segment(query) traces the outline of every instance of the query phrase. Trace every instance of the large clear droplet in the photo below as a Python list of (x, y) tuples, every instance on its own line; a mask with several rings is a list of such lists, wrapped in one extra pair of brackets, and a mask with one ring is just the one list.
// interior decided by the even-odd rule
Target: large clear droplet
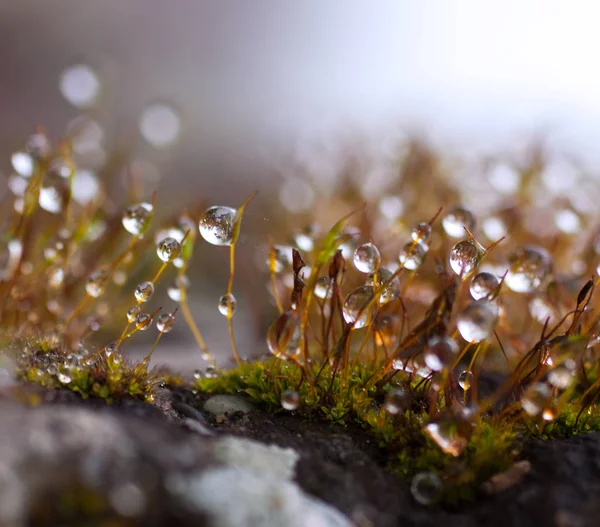
[(167, 237), (158, 243), (157, 248), (157, 254), (160, 259), (164, 262), (170, 262), (174, 260), (180, 254), (181, 250), (181, 245), (179, 241), (172, 237)]
[(373, 273), (378, 270), (381, 262), (381, 258), (379, 250), (374, 244), (369, 242), (361, 245), (354, 251), (353, 261), (356, 269), (362, 273)]
[(122, 223), (125, 229), (130, 233), (136, 236), (143, 234), (148, 224), (153, 208), (151, 204), (145, 203), (142, 203), (127, 207), (123, 214)]
[(485, 300), (480, 300), (470, 303), (459, 315), (457, 321), (457, 328), (462, 337), (468, 342), (479, 342), (490, 336), (493, 332), (497, 323), (499, 314), (497, 306)]
[(220, 313), (224, 316), (229, 317), (233, 316), (236, 310), (237, 304), (236, 297), (232, 294), (226, 294), (221, 296), (218, 302), (218, 309)]
[(478, 300), (488, 297), (500, 286), (500, 280), (496, 275), (486, 272), (482, 272), (474, 276), (470, 285), (470, 293), (473, 299)]
[(137, 330), (141, 331), (145, 331), (151, 326), (152, 322), (152, 316), (148, 314), (144, 313), (137, 315), (134, 322)]
[(267, 333), (267, 344), (270, 352), (278, 358), (284, 359), (295, 358), (301, 353), (303, 341), (299, 318), (292, 312), (285, 312), (278, 317), (270, 326)]
[(414, 242), (408, 242), (402, 249), (399, 256), (399, 263), (405, 268), (409, 270), (416, 270), (422, 264), (427, 252), (426, 246), (422, 244)]
[(470, 211), (461, 207), (455, 207), (443, 218), (442, 223), (444, 230), (448, 236), (455, 238), (462, 238), (466, 235), (465, 227), (471, 231), (473, 231), (475, 226), (475, 217)]
[(434, 371), (440, 371), (450, 363), (454, 359), (458, 352), (458, 346), (454, 340), (448, 337), (434, 337), (429, 340), (424, 356), (424, 361), (427, 367)]
[(352, 325), (353, 329), (363, 328), (370, 325), (373, 321), (377, 312), (377, 305), (374, 301), (374, 289), (370, 286), (363, 286), (356, 289), (347, 296), (343, 305), (343, 317), (348, 324)]
[(455, 273), (461, 277), (465, 276), (472, 272), (477, 266), (480, 259), (480, 254), (475, 244), (468, 240), (463, 240), (454, 245), (449, 254), (449, 260), (450, 266)]
[(424, 245), (425, 247), (429, 247), (429, 242), (431, 237), (432, 229), (430, 224), (422, 222), (415, 227), (411, 230), (411, 237), (414, 242)]
[(461, 373), (458, 378), (458, 383), (461, 388), (465, 391), (467, 391), (472, 387), (473, 381), (473, 375), (471, 371), (466, 370), (462, 372)]
[(516, 250), (509, 258), (509, 269), (505, 279), (506, 285), (512, 290), (519, 293), (529, 293), (540, 287), (545, 280), (551, 275), (553, 268), (553, 260), (549, 253), (543, 248), (536, 246), (527, 246)]
[(139, 284), (136, 288), (134, 292), (135, 299), (139, 302), (145, 302), (149, 301), (152, 297), (154, 293), (154, 285), (150, 281), (146, 281)]
[(315, 285), (314, 292), (315, 296), (321, 299), (327, 299), (332, 297), (333, 293), (333, 281), (329, 276), (323, 276), (318, 278)]
[[(400, 296), (400, 282), (396, 276), (383, 290), (378, 299), (379, 304), (383, 305), (399, 298)], [(370, 286), (377, 287), (385, 282), (387, 282), (393, 277), (393, 272), (386, 268), (379, 268), (377, 280), (376, 279), (375, 273), (370, 274), (365, 283), (365, 285)]]
[(156, 322), (156, 326), (158, 331), (162, 333), (167, 333), (171, 331), (174, 323), (174, 318), (173, 314), (169, 313), (163, 313), (158, 316)]
[(206, 210), (199, 221), (199, 231), (202, 237), (208, 242), (214, 245), (221, 246), (229, 246), (233, 241), (233, 230), (237, 213), (236, 209), (224, 206), (213, 206)]
[(127, 315), (128, 322), (132, 323), (135, 319), (138, 314), (140, 313), (141, 309), (139, 305), (134, 305), (127, 311)]
[(286, 410), (291, 411), (295, 410), (299, 407), (300, 403), (300, 396), (298, 392), (294, 390), (286, 390), (282, 393), (281, 400), (281, 406)]
[(455, 456), (459, 456), (467, 446), (473, 429), (472, 424), (460, 414), (448, 413), (450, 414), (444, 414), (434, 419), (427, 424), (424, 429), (425, 433), (433, 440), (444, 453)]

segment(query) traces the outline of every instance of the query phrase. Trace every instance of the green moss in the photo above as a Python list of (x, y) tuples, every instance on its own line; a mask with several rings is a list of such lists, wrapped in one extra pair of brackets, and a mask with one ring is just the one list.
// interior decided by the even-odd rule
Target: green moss
[[(400, 415), (390, 415), (382, 405), (384, 393), (390, 386), (382, 387), (379, 394), (374, 386), (367, 387), (375, 368), (359, 363), (349, 373), (346, 380), (341, 372), (331, 381), (332, 371), (329, 366), (324, 367), (315, 386), (303, 381), (301, 369), (295, 364), (271, 358), (264, 362), (245, 363), (231, 370), (221, 372), (215, 377), (198, 379), (195, 387), (206, 393), (245, 394), (265, 410), (275, 412), (282, 411), (280, 400), (284, 390), (297, 390), (304, 404), (297, 410), (308, 418), (316, 417), (340, 424), (352, 423), (364, 427), (377, 441), (379, 446), (388, 453), (388, 468), (408, 481), (419, 471), (432, 470), (442, 474), (446, 482), (444, 499), (446, 503), (455, 503), (464, 499), (474, 499), (479, 486), (494, 474), (509, 467), (520, 453), (517, 428), (510, 423), (497, 421), (490, 418), (480, 418), (464, 451), (457, 457), (444, 453), (422, 430), (430, 419), (425, 411), (408, 410)], [(311, 372), (315, 378), (320, 369), (315, 366)]]
[(16, 343), (4, 352), (13, 360), (16, 377), (23, 381), (39, 385), (49, 389), (67, 389), (80, 394), (83, 398), (94, 397), (101, 398), (108, 403), (127, 397), (148, 401), (152, 401), (155, 387), (163, 381), (162, 375), (156, 372), (148, 371), (147, 364), (143, 363), (132, 364), (124, 360), (118, 352), (108, 357), (104, 352), (82, 357), (63, 349), (39, 345), (36, 341)]

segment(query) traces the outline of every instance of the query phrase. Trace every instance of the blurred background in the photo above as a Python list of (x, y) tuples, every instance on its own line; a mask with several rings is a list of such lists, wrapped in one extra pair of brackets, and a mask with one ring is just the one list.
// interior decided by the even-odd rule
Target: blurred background
[[(260, 195), (248, 211), (242, 238), (242, 258), (265, 261), (264, 239), (275, 221), (270, 205), (276, 202), (299, 218), (331, 187), (349, 151), (361, 153), (365, 192), (385, 194), (387, 162), (401, 139), (416, 135), (445, 152), (472, 157), (508, 151), (542, 140), (551, 150), (575, 156), (590, 174), (596, 175), (600, 158), (596, 142), (600, 134), (600, 69), (596, 68), (600, 37), (597, 27), (600, 5), (587, 1), (508, 0), (500, 3), (455, 0), (407, 1), (306, 0), (301, 2), (166, 0), (98, 0), (92, 3), (61, 0), (1, 0), (0, 5), (0, 171), (5, 179), (11, 172), (10, 155), (38, 125), (43, 125), (53, 140), (71, 134), (79, 166), (93, 174), (101, 174), (109, 153), (126, 144), (129, 167), (144, 178), (147, 194), (158, 188), (161, 206), (175, 210), (198, 195), (210, 204), (239, 205), (253, 189)], [(229, 353), (225, 321), (216, 310), (216, 300), (226, 287), (226, 253), (209, 247), (197, 260), (205, 279), (192, 284), (195, 314), (209, 344), (217, 352)], [(252, 284), (253, 268), (248, 264), (238, 279), (249, 286), (240, 288), (235, 322), (244, 354), (264, 345), (264, 323), (252, 308), (252, 297), (263, 293), (263, 284)], [(169, 339), (155, 355), (157, 361), (199, 366), (201, 361), (184, 327), (178, 328), (179, 338)]]

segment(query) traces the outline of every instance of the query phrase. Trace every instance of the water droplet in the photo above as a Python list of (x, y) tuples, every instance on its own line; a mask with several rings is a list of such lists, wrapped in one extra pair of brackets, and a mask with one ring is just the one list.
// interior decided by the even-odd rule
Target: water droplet
[(138, 236), (142, 235), (146, 229), (152, 213), (153, 207), (147, 203), (141, 203), (139, 204), (130, 206), (125, 209), (122, 219), (122, 223), (125, 229), (131, 234)]
[(500, 280), (496, 275), (486, 272), (482, 272), (474, 276), (470, 285), (470, 293), (473, 299), (478, 300), (488, 297), (500, 286)]
[(454, 245), (450, 252), (449, 259), (450, 266), (455, 273), (461, 277), (464, 277), (471, 273), (478, 265), (480, 258), (480, 253), (474, 243), (469, 240), (463, 240)]
[(418, 472), (412, 480), (410, 489), (413, 497), (420, 505), (431, 505), (439, 500), (443, 491), (443, 485), (441, 479), (433, 472)]
[(568, 367), (563, 364), (557, 366), (548, 373), (548, 382), (553, 386), (557, 388), (562, 390), (566, 389), (571, 386), (574, 381), (574, 372)]
[(528, 414), (534, 416), (538, 415), (546, 408), (547, 408), (551, 400), (552, 392), (550, 388), (545, 383), (535, 383), (527, 388), (521, 397), (521, 404), (524, 411)]
[(386, 196), (380, 200), (378, 205), (379, 211), (387, 220), (391, 221), (395, 220), (401, 216), (404, 210), (404, 204), (402, 200), (399, 196)]
[(18, 175), (12, 174), (8, 179), (7, 183), (9, 188), (12, 193), (16, 196), (22, 197), (24, 194), (28, 184), (28, 180), (23, 177)]
[(285, 359), (296, 357), (301, 353), (303, 340), (299, 320), (293, 312), (285, 312), (278, 317), (270, 326), (267, 333), (267, 342), (270, 352), (278, 358)]
[(327, 276), (323, 276), (318, 278), (315, 285), (314, 292), (315, 296), (321, 299), (328, 299), (332, 297), (333, 293), (333, 280)]
[(399, 256), (399, 263), (405, 268), (409, 270), (416, 270), (422, 264), (428, 249), (422, 244), (412, 242), (408, 242), (402, 249)]
[(152, 322), (152, 316), (148, 314), (142, 313), (144, 314), (138, 314), (135, 318), (135, 325), (137, 330), (141, 331), (145, 331), (151, 326)]
[[(378, 301), (380, 305), (386, 304), (400, 297), (400, 282), (396, 276), (383, 290), (380, 294)], [(389, 281), (393, 275), (392, 271), (386, 268), (379, 268), (377, 280), (376, 279), (375, 272), (369, 275), (365, 283), (368, 286), (377, 287), (383, 283)]]
[(56, 214), (60, 213), (63, 209), (68, 189), (68, 183), (61, 179), (58, 183), (57, 181), (49, 184), (45, 183), (40, 189), (38, 198), (38, 202), (41, 208), (51, 213)]
[(425, 426), (424, 430), (444, 453), (455, 456), (459, 456), (468, 445), (468, 441), (472, 433), (473, 427), (471, 422), (461, 415), (456, 415), (449, 413), (440, 416), (432, 420)]
[(53, 289), (57, 289), (63, 284), (64, 280), (65, 273), (63, 268), (59, 267), (55, 267), (49, 271), (48, 276), (48, 283), (49, 287)]
[(167, 288), (167, 293), (170, 299), (176, 302), (180, 302), (183, 297), (182, 290), (187, 290), (190, 286), (190, 282), (186, 275), (178, 275), (175, 279), (173, 283)]
[(232, 294), (226, 294), (221, 296), (218, 302), (218, 309), (220, 313), (224, 316), (229, 317), (233, 316), (236, 310), (237, 304), (236, 297)]
[(154, 104), (146, 109), (141, 116), (139, 124), (140, 133), (149, 144), (156, 148), (164, 148), (170, 146), (176, 141), (180, 134), (181, 130), (181, 122), (180, 118), (170, 105), (162, 104)]
[(69, 374), (67, 370), (62, 370), (58, 373), (57, 377), (60, 382), (64, 384), (68, 384), (72, 382), (72, 378), (70, 374)]
[(375, 319), (373, 325), (373, 329), (375, 337), (375, 342), (377, 346), (385, 347), (388, 351), (392, 349), (397, 339), (400, 332), (401, 318), (392, 313), (379, 313)]
[(448, 337), (434, 337), (430, 339), (424, 355), (425, 364), (433, 371), (440, 371), (458, 354), (458, 346), (454, 340)]
[(127, 312), (127, 319), (130, 323), (134, 322), (135, 319), (139, 313), (140, 313), (141, 309), (139, 305), (133, 305)]
[(378, 270), (381, 262), (381, 258), (379, 250), (374, 244), (369, 242), (361, 245), (354, 251), (353, 261), (356, 269), (362, 273), (373, 273)]
[(540, 287), (545, 280), (549, 277), (553, 269), (553, 260), (549, 253), (543, 248), (536, 246), (529, 246), (518, 249), (509, 256), (509, 269), (505, 279), (506, 284), (511, 290), (521, 293), (529, 293)]
[(94, 103), (98, 96), (100, 88), (100, 82), (95, 72), (88, 66), (84, 64), (76, 64), (65, 69), (61, 75), (59, 81), (59, 87), (62, 94), (69, 103), (78, 108), (84, 108), (89, 106)]
[(164, 313), (157, 316), (156, 326), (158, 331), (162, 333), (167, 333), (171, 331), (173, 327), (174, 322), (174, 318), (173, 314), (169, 313)]
[(107, 357), (111, 357), (113, 355), (117, 352), (118, 352), (119, 346), (117, 342), (112, 342), (107, 345), (104, 349), (104, 353)]
[(387, 413), (391, 415), (396, 415), (405, 411), (410, 407), (410, 399), (406, 391), (401, 388), (394, 387), (389, 390), (386, 395), (384, 401), (384, 408)]
[(172, 237), (167, 237), (157, 244), (157, 254), (160, 259), (164, 262), (170, 262), (177, 258), (181, 251), (181, 245), (179, 241)]
[(236, 209), (224, 206), (213, 206), (204, 212), (199, 222), (199, 231), (202, 237), (208, 242), (214, 245), (221, 246), (229, 246), (233, 241), (233, 229), (237, 213)]
[(459, 375), (458, 382), (459, 386), (465, 391), (467, 391), (471, 388), (473, 380), (473, 375), (471, 371), (465, 370)]
[(98, 197), (101, 188), (97, 176), (90, 170), (82, 170), (77, 171), (73, 179), (71, 190), (73, 200), (82, 206), (86, 206), (93, 200)]
[(52, 363), (53, 364), (48, 365), (47, 370), (46, 368), (47, 373), (53, 376), (59, 375), (58, 374), (58, 368), (56, 364)]
[(48, 168), (48, 174), (52, 176), (56, 176), (64, 179), (68, 179), (71, 175), (71, 168), (67, 162), (61, 157), (57, 157), (52, 160)]
[(30, 178), (33, 174), (34, 168), (34, 162), (33, 158), (29, 153), (20, 151), (12, 154), (11, 159), (11, 163), (15, 171), (20, 175), (26, 178)]
[(26, 144), (25, 149), (33, 158), (35, 160), (45, 159), (49, 157), (51, 153), (51, 145), (47, 135), (43, 132), (39, 132), (31, 135), (27, 140)]
[(442, 225), (447, 235), (454, 238), (461, 238), (465, 236), (465, 227), (471, 231), (473, 231), (475, 226), (475, 216), (469, 211), (461, 207), (455, 207), (443, 218)]
[(471, 303), (459, 314), (457, 321), (457, 328), (462, 337), (468, 342), (479, 342), (490, 336), (493, 332), (498, 320), (499, 312), (497, 306), (485, 300), (479, 300)]
[(298, 392), (294, 390), (288, 389), (283, 392), (281, 398), (281, 406), (286, 410), (291, 411), (295, 410), (299, 407), (300, 403), (300, 396)]
[(483, 221), (482, 226), (483, 231), (487, 238), (494, 241), (499, 239), (507, 235), (507, 228), (504, 221), (501, 218), (494, 216), (487, 218)]
[(554, 213), (554, 217), (556, 225), (563, 233), (568, 234), (574, 234), (578, 233), (581, 229), (581, 219), (573, 210), (569, 209), (559, 209)]
[(290, 246), (274, 245), (270, 251), (267, 260), (267, 265), (270, 271), (275, 273), (279, 273), (291, 266), (293, 262), (293, 248)]
[(374, 289), (370, 286), (363, 286), (356, 289), (347, 296), (343, 305), (343, 316), (346, 322), (355, 329), (363, 328), (370, 325), (373, 321), (377, 313), (377, 305), (374, 301)]
[(145, 302), (149, 301), (152, 297), (154, 293), (154, 285), (150, 282), (146, 281), (139, 284), (136, 288), (134, 292), (135, 299), (139, 302)]
[(541, 324), (545, 324), (548, 319), (550, 324), (557, 320), (558, 317), (555, 311), (555, 307), (547, 298), (540, 296), (535, 296), (529, 303), (529, 311), (532, 317)]
[(89, 277), (85, 287), (88, 295), (94, 298), (99, 297), (103, 292), (108, 280), (110, 274), (108, 268), (100, 268), (93, 271)]
[(422, 222), (412, 229), (411, 233), (411, 237), (413, 241), (424, 246), (428, 249), (430, 239), (431, 237), (432, 229), (430, 224)]
[(318, 228), (315, 224), (311, 224), (295, 234), (294, 241), (297, 247), (301, 250), (305, 252), (311, 252), (314, 248), (314, 241), (319, 232)]

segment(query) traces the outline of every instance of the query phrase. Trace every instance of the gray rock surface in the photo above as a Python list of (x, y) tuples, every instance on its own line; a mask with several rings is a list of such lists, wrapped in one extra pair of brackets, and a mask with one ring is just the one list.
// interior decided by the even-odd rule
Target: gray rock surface
[(202, 409), (207, 412), (216, 416), (224, 416), (238, 412), (247, 413), (256, 409), (253, 404), (244, 398), (233, 395), (214, 395), (206, 400)]
[(412, 498), (407, 484), (385, 469), (390, 453), (382, 451), (363, 429), (337, 426), (285, 412), (267, 415), (259, 410), (216, 417), (200, 410), (207, 396), (180, 390), (162, 393), (166, 402), (159, 407), (126, 400), (108, 407), (103, 401), (82, 400), (70, 392), (26, 388), (35, 395), (0, 393), (0, 526), (5, 527), (60, 525), (162, 525), (242, 527), (256, 525), (393, 527), (397, 526), (492, 527), (518, 526), (596, 527), (600, 516), (600, 432), (562, 441), (530, 441), (522, 456), (532, 464), (517, 479), (487, 496), (483, 491), (477, 501), (449, 508), (418, 505)]

